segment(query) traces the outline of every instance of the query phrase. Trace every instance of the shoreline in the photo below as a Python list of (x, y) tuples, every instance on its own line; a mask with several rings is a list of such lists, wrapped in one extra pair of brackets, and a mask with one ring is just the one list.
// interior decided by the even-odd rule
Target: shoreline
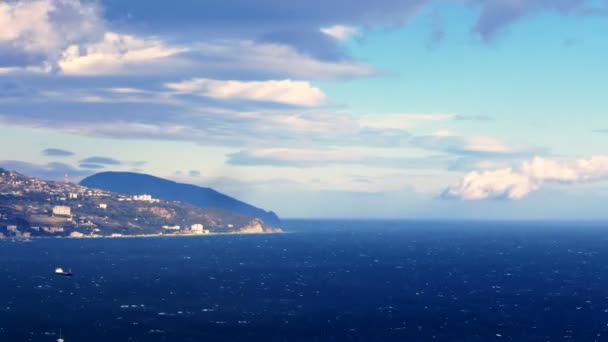
[(38, 236), (26, 238), (6, 237), (0, 239), (0, 242), (30, 242), (34, 240), (44, 240), (61, 239), (76, 240), (111, 239), (134, 238), (150, 238), (173, 237), (196, 237), (211, 236), (234, 235), (265, 235), (284, 234), (284, 231), (276, 231), (272, 232), (237, 232), (217, 233), (195, 234), (146, 234), (130, 235), (108, 236), (107, 235), (101, 236), (84, 236), (80, 237), (66, 236)]

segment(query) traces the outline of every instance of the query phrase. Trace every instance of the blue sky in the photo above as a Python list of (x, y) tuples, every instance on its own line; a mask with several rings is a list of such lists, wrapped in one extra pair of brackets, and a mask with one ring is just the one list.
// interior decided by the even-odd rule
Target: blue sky
[(608, 88), (608, 44), (608, 1), (564, 0), (434, 0), (356, 2), (343, 0), (296, 2), (274, 0), (178, 1), (171, 3), (138, 0), (124, 1), (29, 0), (0, 2), (0, 151), (0, 166), (51, 180), (63, 179), (66, 173), (72, 182), (104, 170), (138, 171), (189, 183), (209, 186), (288, 217), (465, 218), (486, 219), (607, 219), (602, 203), (608, 198), (608, 123), (606, 95)]

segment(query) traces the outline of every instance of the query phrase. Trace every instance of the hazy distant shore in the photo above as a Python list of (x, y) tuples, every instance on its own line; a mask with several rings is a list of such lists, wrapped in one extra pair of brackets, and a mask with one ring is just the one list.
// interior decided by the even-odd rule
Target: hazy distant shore
[(77, 237), (73, 236), (34, 236), (26, 238), (14, 237), (4, 237), (0, 238), (0, 242), (4, 241), (9, 242), (13, 241), (20, 242), (25, 242), (35, 240), (69, 239), (73, 240), (84, 239), (112, 239), (135, 238), (148, 238), (171, 237), (202, 237), (209, 236), (232, 235), (259, 235), (280, 234), (284, 234), (285, 232), (281, 230), (276, 231), (260, 232), (217, 232), (202, 234), (147, 234), (125, 235), (116, 235), (82, 236)]

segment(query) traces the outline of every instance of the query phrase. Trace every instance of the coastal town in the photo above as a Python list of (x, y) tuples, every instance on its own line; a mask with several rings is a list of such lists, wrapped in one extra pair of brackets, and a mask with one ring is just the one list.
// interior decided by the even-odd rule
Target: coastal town
[(137, 236), (182, 235), (202, 235), (214, 233), (254, 233), (273, 232), (277, 230), (266, 226), (261, 220), (230, 212), (209, 208), (201, 208), (178, 202), (165, 201), (155, 198), (149, 194), (127, 195), (89, 188), (68, 182), (51, 182), (0, 169), (0, 239), (5, 238), (27, 239), (35, 237), (60, 237), (83, 238)]

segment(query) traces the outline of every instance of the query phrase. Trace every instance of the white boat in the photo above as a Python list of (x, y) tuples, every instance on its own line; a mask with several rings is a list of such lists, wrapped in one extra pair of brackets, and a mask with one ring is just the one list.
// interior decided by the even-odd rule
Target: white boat
[(64, 271), (63, 268), (56, 268), (55, 270), (55, 274), (61, 276), (71, 276), (73, 275), (71, 271)]

